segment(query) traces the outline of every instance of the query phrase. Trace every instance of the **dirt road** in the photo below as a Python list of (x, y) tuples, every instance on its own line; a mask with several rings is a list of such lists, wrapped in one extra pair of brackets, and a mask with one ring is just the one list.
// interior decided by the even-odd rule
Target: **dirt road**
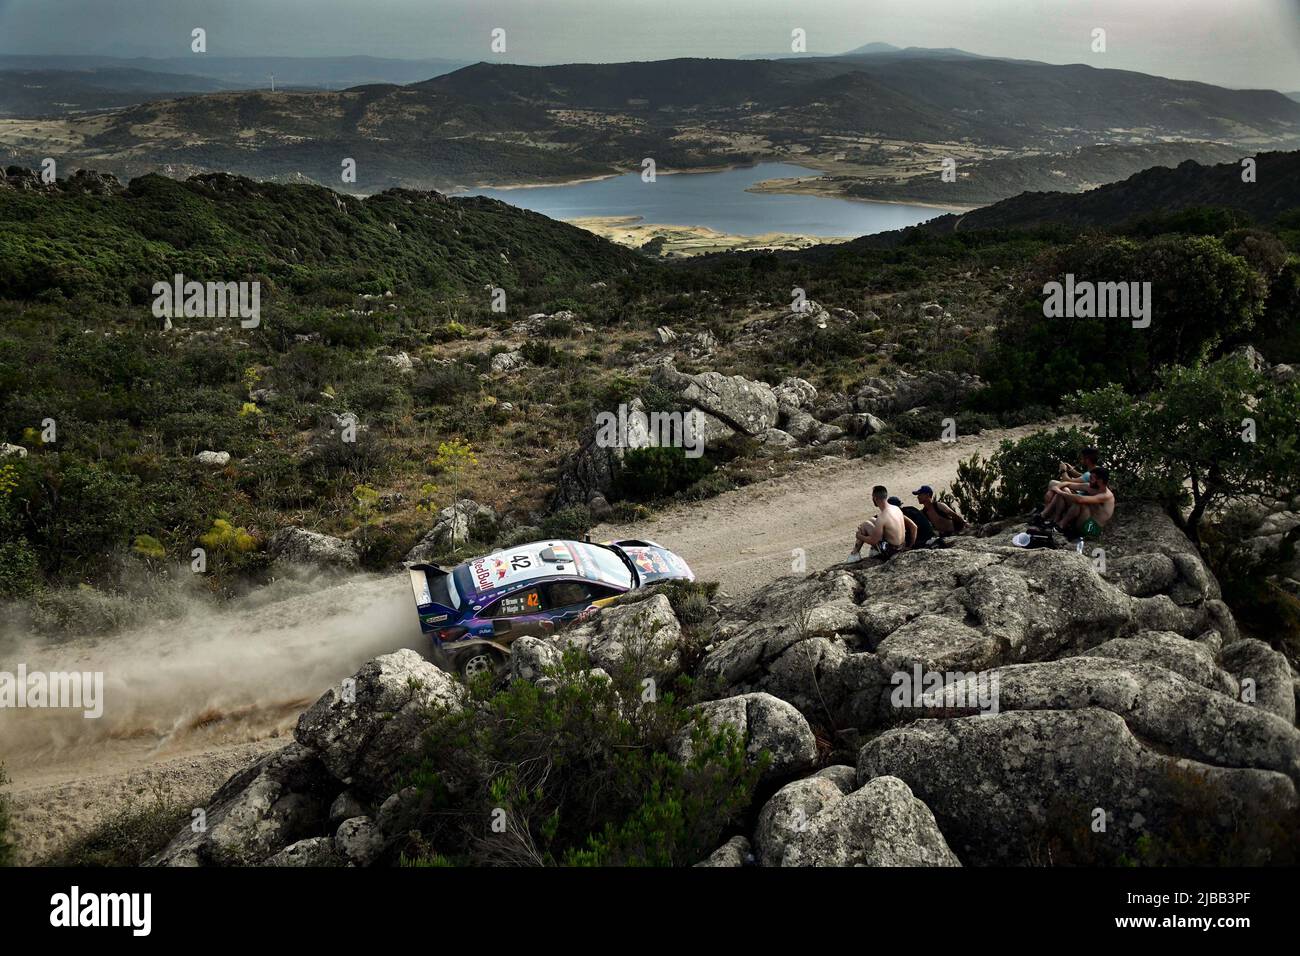
[[(373, 656), (405, 646), (422, 647), (405, 575), (364, 575), (333, 583), (282, 581), (221, 613), (197, 612), (184, 619), (102, 639), (54, 645), (33, 640), (0, 660), (0, 669), (12, 670), (22, 660), (30, 671), (103, 671), (104, 716), (91, 720), (67, 711), (7, 710), (0, 719), (0, 755), (13, 782), (10, 787), (22, 859), (38, 859), (127, 800), (157, 790), (179, 801), (202, 802), (228, 775), (256, 755), (283, 743), (302, 708)], [(795, 549), (802, 549), (808, 572), (842, 560), (851, 548), (855, 526), (871, 514), (870, 487), (881, 483), (907, 502), (922, 483), (941, 491), (954, 479), (958, 461), (978, 452), (988, 455), (1002, 439), (1030, 433), (1031, 427), (960, 438), (956, 443), (927, 443), (883, 457), (851, 461), (828, 459), (704, 502), (673, 508), (635, 525), (600, 526), (592, 537), (649, 537), (686, 556), (700, 580), (718, 580), (726, 598), (738, 599), (793, 569)]]
[(880, 483), (908, 504), (916, 504), (911, 492), (927, 483), (940, 493), (954, 480), (958, 462), (978, 452), (987, 456), (1005, 438), (1017, 438), (1036, 430), (1034, 426), (963, 437), (952, 443), (930, 442), (897, 452), (888, 458), (874, 457), (862, 460), (827, 459), (773, 480), (733, 491), (708, 501), (664, 511), (647, 521), (626, 525), (602, 525), (592, 533), (593, 538), (646, 537), (684, 555), (700, 580), (719, 580), (722, 592), (733, 599), (744, 596), (777, 577), (792, 573), (797, 549), (802, 549), (807, 572), (814, 571), (844, 560), (853, 546), (855, 526), (875, 514), (869, 490)]

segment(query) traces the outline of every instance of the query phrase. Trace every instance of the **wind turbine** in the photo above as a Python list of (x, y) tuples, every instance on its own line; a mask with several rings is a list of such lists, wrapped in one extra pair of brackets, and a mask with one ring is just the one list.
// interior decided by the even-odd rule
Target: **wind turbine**
[(271, 88), (271, 92), (275, 92), (275, 80), (274, 73), (271, 73), (270, 76)]

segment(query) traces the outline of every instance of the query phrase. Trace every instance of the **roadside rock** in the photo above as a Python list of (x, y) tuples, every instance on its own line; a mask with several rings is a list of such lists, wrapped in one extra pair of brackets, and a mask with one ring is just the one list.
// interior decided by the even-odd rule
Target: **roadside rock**
[(216, 467), (224, 467), (229, 464), (231, 457), (230, 452), (206, 450), (198, 453), (194, 459), (201, 464)]
[(326, 822), (332, 782), (317, 755), (296, 742), (263, 758), (234, 776), (215, 792), (204, 811), (204, 829), (196, 833), (189, 824), (159, 853), (148, 861), (151, 866), (249, 865), (260, 862), (293, 842), (319, 834)]
[(667, 597), (662, 594), (655, 594), (647, 599), (602, 609), (595, 621), (562, 633), (555, 641), (559, 647), (576, 647), (586, 651), (594, 665), (608, 672), (630, 662), (641, 675), (662, 677), (680, 670), (680, 647), (683, 637), (683, 631)]
[(432, 527), (407, 554), (404, 561), (408, 563), (427, 563), (436, 556), (451, 550), (469, 539), (472, 532), (486, 524), (494, 523), (497, 517), (495, 509), (467, 498), (460, 499), (439, 511)]
[(289, 527), (276, 532), (268, 542), (268, 551), (276, 561), (324, 567), (356, 568), (359, 563), (359, 558), (353, 545), (338, 538), (296, 527)]
[[(775, 781), (788, 778), (811, 767), (817, 756), (815, 738), (806, 720), (793, 706), (769, 694), (755, 693), (728, 698), (699, 705), (699, 710), (709, 725), (716, 730), (728, 725), (738, 732), (745, 743), (747, 759), (755, 764), (765, 751), (770, 757), (770, 763), (761, 778), (765, 781)], [(677, 738), (674, 749), (679, 759), (685, 762), (691, 759), (693, 752), (689, 734)]]
[(464, 689), (452, 677), (408, 648), (368, 661), (344, 687), (329, 690), (298, 718), (294, 739), (315, 753), (336, 779), (362, 793), (383, 796), (386, 786), (403, 770), (405, 759), (417, 756), (421, 745), (420, 737), (433, 708), (461, 708)]
[(912, 793), (906, 783), (896, 777), (882, 776), (868, 781), (850, 794), (833, 799), (790, 838), (781, 860), (781, 866), (925, 866), (956, 867), (961, 865), (942, 834), (930, 809)]

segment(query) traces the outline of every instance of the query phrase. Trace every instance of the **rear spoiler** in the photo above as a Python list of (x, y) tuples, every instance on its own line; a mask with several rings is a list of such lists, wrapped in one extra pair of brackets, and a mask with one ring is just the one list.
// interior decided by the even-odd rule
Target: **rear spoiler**
[(423, 563), (418, 563), (407, 566), (417, 610), (434, 606), (429, 579), (448, 574), (448, 571), (436, 565)]

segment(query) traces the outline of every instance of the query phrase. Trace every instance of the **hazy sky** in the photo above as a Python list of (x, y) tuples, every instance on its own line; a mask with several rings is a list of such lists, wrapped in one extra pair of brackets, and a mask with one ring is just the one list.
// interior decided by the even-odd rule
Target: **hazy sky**
[[(731, 56), (789, 51), (791, 29), (805, 29), (810, 52), (835, 53), (875, 40), (903, 46), (956, 47), (983, 54), (1130, 69), (1227, 85), (1300, 90), (1300, 0), (0, 0), (0, 52), (164, 56), (189, 55), (190, 30), (199, 25), (208, 31), (210, 54), (303, 56), (363, 54), (406, 58), (499, 59), (515, 62), (603, 62), (683, 56)], [(506, 29), (507, 56), (494, 56), (488, 47), (493, 27)], [(1108, 50), (1102, 55), (1091, 52), (1091, 31), (1098, 26), (1107, 30)]]

